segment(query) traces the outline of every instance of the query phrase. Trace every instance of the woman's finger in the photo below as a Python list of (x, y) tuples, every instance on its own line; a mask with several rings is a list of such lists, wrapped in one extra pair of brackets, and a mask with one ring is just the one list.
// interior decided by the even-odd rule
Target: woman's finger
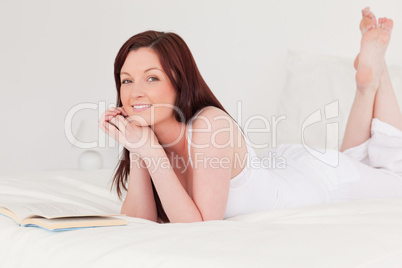
[(117, 116), (119, 114), (112, 114), (105, 116), (105, 120), (104, 118), (105, 121), (109, 121), (113, 118)]
[(117, 117), (113, 117), (111, 120), (107, 121), (112, 124), (118, 131), (123, 131), (124, 127), (125, 126), (121, 124), (118, 118), (119, 117), (123, 117), (121, 116), (115, 116)]
[(102, 120), (110, 120), (112, 117), (117, 115), (121, 113), (121, 111), (119, 110), (115, 110), (113, 111), (110, 109), (104, 112), (100, 118), (100, 122)]
[(128, 124), (127, 118), (126, 120), (123, 116), (120, 115), (118, 115), (115, 117), (119, 128), (122, 133), (125, 133), (126, 129), (126, 125)]
[(116, 116), (122, 112), (118, 110), (117, 111), (114, 107), (110, 107), (109, 109), (105, 111), (99, 119), (98, 124), (100, 128), (100, 129), (113, 138), (116, 139), (118, 136), (117, 131), (118, 133), (118, 128), (113, 122), (109, 122)]
[(107, 111), (103, 114), (101, 118), (102, 118), (101, 120), (105, 121), (109, 121), (114, 117), (122, 113), (121, 112), (120, 110), (115, 110), (117, 111)]
[(106, 132), (105, 129), (105, 122), (109, 120), (106, 120), (106, 113), (105, 113), (99, 118), (98, 123), (99, 127), (104, 131)]
[(116, 109), (112, 111), (106, 111), (106, 115), (112, 115), (116, 116), (116, 115), (121, 113), (121, 111), (117, 109)]
[(98, 122), (99, 128), (107, 134), (109, 135), (109, 129), (108, 125), (110, 125), (108, 120), (105, 120), (104, 116), (102, 116), (99, 120)]
[(125, 146), (126, 141), (123, 133), (112, 123), (107, 122), (106, 124), (105, 124), (108, 131), (107, 134), (117, 141), (122, 145)]
[(116, 139), (118, 136), (119, 130), (116, 126), (116, 125), (110, 122), (106, 122), (105, 125), (106, 131), (107, 129), (107, 134), (113, 138)]
[(124, 107), (118, 107), (117, 110), (121, 111), (124, 116), (128, 116), (127, 112), (125, 111)]

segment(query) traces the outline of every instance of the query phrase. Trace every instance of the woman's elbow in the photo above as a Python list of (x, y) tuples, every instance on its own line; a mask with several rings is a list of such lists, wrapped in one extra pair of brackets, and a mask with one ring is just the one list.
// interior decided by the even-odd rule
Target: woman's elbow
[(154, 222), (158, 222), (158, 217), (156, 213), (154, 213), (147, 211), (139, 212), (135, 210), (135, 209), (128, 206), (127, 204), (123, 203), (122, 207), (121, 208), (121, 214), (131, 217), (140, 218), (152, 221)]

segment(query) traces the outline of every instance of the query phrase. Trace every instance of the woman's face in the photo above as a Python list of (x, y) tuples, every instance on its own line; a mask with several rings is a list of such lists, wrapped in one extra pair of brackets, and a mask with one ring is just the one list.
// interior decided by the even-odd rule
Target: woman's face
[(136, 50), (130, 51), (123, 65), (120, 74), (121, 82), (120, 95), (123, 106), (129, 117), (133, 120), (136, 125), (143, 126), (155, 125), (160, 122), (174, 119), (174, 115), (173, 110), (176, 97), (176, 93), (167, 75), (163, 70), (157, 55), (151, 48), (140, 48)]

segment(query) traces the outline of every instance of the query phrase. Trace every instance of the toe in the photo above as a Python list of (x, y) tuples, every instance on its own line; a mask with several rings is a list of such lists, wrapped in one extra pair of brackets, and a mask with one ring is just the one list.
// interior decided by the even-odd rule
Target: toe
[(376, 20), (376, 18), (373, 12), (372, 13), (369, 7), (367, 7), (363, 9), (362, 12), (363, 17), (367, 17), (373, 20)]
[(384, 28), (390, 31), (392, 30), (393, 26), (393, 20), (391, 19), (385, 19), (384, 24)]
[(378, 26), (379, 28), (383, 28), (383, 24), (384, 20), (383, 18), (379, 18), (378, 21)]
[(377, 20), (376, 19), (375, 15), (371, 12), (366, 16), (369, 18), (373, 20)]
[(371, 8), (367, 7), (363, 9), (362, 12), (363, 16), (364, 16), (370, 13), (370, 9)]
[(374, 15), (371, 12), (367, 13), (363, 9), (364, 16), (363, 14), (363, 18), (361, 21), (360, 25), (360, 29), (362, 33), (363, 34), (369, 30), (376, 27), (377, 23), (377, 20), (376, 20)]

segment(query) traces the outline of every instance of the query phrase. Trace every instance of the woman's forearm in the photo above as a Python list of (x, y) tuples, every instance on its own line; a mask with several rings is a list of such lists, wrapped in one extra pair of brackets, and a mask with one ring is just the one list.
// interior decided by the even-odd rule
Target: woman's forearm
[(141, 158), (134, 156), (130, 156), (130, 165), (129, 182), (127, 195), (121, 209), (121, 213), (128, 216), (141, 218), (150, 220), (157, 221), (157, 213), (152, 186), (149, 173), (145, 164)]
[(164, 209), (171, 223), (178, 222), (196, 222), (203, 221), (202, 216), (196, 205), (184, 188), (177, 177), (163, 148), (159, 146), (158, 147), (152, 148), (145, 161), (150, 175), (157, 191)]

